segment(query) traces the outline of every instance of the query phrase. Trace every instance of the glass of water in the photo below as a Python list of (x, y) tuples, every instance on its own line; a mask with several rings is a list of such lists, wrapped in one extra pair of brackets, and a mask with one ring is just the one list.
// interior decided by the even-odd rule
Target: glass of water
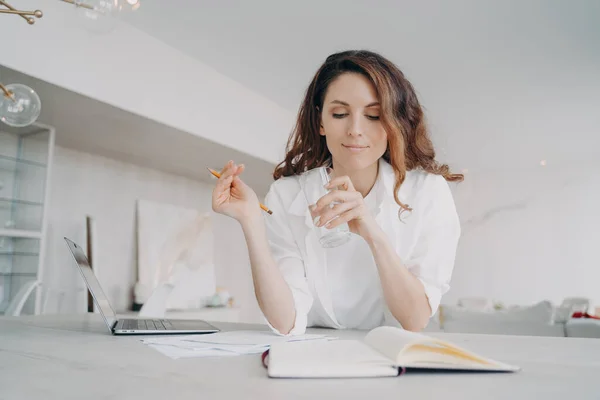
[[(347, 243), (350, 239), (352, 234), (347, 223), (345, 223), (333, 228), (325, 228), (324, 224), (320, 227), (315, 226), (315, 228), (319, 237), (319, 241), (324, 248), (333, 248)], [(326, 189), (324, 186), (330, 182), (333, 170), (328, 167), (320, 167), (314, 173), (318, 173), (318, 184), (313, 187), (304, 190), (309, 205), (313, 205), (322, 197), (329, 193), (331, 189)], [(333, 202), (328, 206), (332, 208), (339, 203)], [(317, 218), (314, 218), (313, 223), (317, 222)]]

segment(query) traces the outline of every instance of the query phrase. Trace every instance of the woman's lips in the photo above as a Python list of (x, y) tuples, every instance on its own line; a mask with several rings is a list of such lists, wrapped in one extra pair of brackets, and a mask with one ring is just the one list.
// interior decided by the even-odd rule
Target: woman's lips
[(353, 145), (346, 145), (342, 144), (342, 146), (351, 152), (355, 153), (359, 153), (369, 148), (367, 147), (369, 146)]

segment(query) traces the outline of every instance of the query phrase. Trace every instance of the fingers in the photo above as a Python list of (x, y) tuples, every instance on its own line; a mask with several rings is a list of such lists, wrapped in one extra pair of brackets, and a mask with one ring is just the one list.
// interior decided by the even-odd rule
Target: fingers
[(220, 176), (219, 181), (224, 181), (229, 177), (233, 175), (235, 171), (235, 165), (233, 161), (229, 161), (220, 172)]
[[(348, 202), (336, 204), (333, 208), (327, 209), (320, 215), (316, 224), (314, 224), (318, 227), (325, 225), (332, 220), (338, 216), (346, 212), (355, 208), (361, 204), (355, 201), (351, 201), (353, 202)], [(317, 215), (314, 215), (315, 219), (316, 219)]]
[(238, 176), (242, 174), (242, 173), (245, 169), (245, 165), (243, 164), (239, 164), (241, 165), (238, 165), (234, 174), (234, 175)]
[(233, 181), (232, 185), (234, 188), (243, 189), (248, 188), (248, 185), (244, 182), (242, 180), (239, 176), (235, 176), (233, 179)]
[(361, 214), (359, 208), (354, 208), (342, 214), (338, 217), (328, 222), (324, 227), (328, 229), (332, 229), (342, 224), (348, 223), (352, 220), (360, 218)]
[(236, 165), (233, 161), (229, 161), (224, 167), (221, 171), (220, 176), (217, 182), (216, 186), (222, 189), (230, 186), (234, 178), (240, 175), (245, 169), (244, 164)]
[(332, 191), (320, 198), (317, 202), (315, 208), (311, 210), (314, 214), (319, 214), (327, 208), (329, 208), (331, 203), (343, 203), (358, 202), (362, 200), (362, 195), (358, 192), (354, 191), (336, 190), (332, 190)]
[(228, 175), (223, 175), (218, 179), (215, 187), (215, 191), (217, 192), (221, 192), (226, 190), (230, 187), (234, 177), (230, 172)]
[(212, 193), (212, 205), (213, 211), (217, 211), (218, 208), (229, 198), (234, 175), (232, 174), (233, 162), (231, 161), (225, 165), (221, 172), (221, 176), (218, 179)]
[(347, 176), (342, 176), (332, 179), (325, 187), (329, 189), (338, 188), (342, 188), (342, 190), (351, 191), (355, 191), (355, 189), (350, 178)]
[(233, 181), (234, 186), (247, 186), (240, 178), (239, 176), (243, 173), (245, 169), (245, 165), (241, 164), (237, 166), (236, 167), (234, 163), (234, 169), (235, 169)]
[(352, 210), (360, 208), (364, 203), (362, 196), (358, 191), (350, 192), (342, 190), (334, 190), (329, 193), (318, 200), (315, 206), (311, 207), (310, 211), (316, 226), (319, 227), (323, 226), (340, 216)]
[(241, 195), (247, 187), (243, 181), (239, 177), (245, 169), (244, 164), (236, 165), (233, 161), (229, 161), (223, 168), (220, 173), (220, 177), (218, 178), (212, 194), (212, 207), (213, 211), (227, 214), (227, 208), (226, 204), (236, 200), (240, 200)]
[(242, 164), (237, 165), (232, 160), (227, 163), (221, 171), (220, 174), (221, 178), (224, 178), (230, 175), (239, 175), (245, 170), (245, 166), (246, 165)]
[[(362, 219), (368, 212), (364, 204), (363, 196), (355, 189), (351, 180), (348, 176), (340, 176), (331, 180), (325, 187), (331, 191), (319, 199), (316, 204), (310, 207), (311, 214), (315, 221), (315, 226), (331, 229), (354, 220)], [(332, 203), (335, 206), (331, 207)]]

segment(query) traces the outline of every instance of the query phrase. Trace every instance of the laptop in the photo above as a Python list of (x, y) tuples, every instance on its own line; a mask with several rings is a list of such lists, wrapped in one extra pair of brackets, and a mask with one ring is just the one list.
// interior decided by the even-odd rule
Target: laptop
[(93, 298), (95, 303), (99, 310), (110, 331), (114, 335), (124, 335), (147, 334), (157, 335), (168, 334), (199, 334), (214, 333), (220, 330), (205, 321), (195, 320), (144, 319), (117, 319), (116, 315), (90, 266), (86, 255), (81, 247), (71, 240), (65, 237), (64, 238), (71, 253)]

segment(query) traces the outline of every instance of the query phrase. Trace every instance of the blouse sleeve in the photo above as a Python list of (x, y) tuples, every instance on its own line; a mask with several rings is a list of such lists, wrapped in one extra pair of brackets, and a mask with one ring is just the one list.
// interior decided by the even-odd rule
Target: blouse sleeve
[[(309, 289), (305, 273), (305, 266), (298, 247), (290, 230), (288, 215), (281, 200), (276, 182), (271, 187), (265, 199), (265, 204), (274, 214), (264, 216), (268, 240), (272, 255), (276, 263), (291, 291), (294, 301), (296, 316), (294, 326), (288, 335), (300, 335), (305, 333), (307, 325), (307, 317), (313, 303), (313, 299)], [(267, 321), (270, 328), (277, 334), (283, 335)]]
[(449, 290), (449, 285), (454, 266), (457, 247), (461, 231), (460, 223), (451, 191), (448, 184), (442, 176), (432, 174), (426, 178), (424, 189), (419, 202), (422, 214), (422, 227), (415, 247), (409, 259), (404, 262), (407, 267), (422, 283), (431, 309), (431, 316), (435, 314), (440, 304), (442, 296)]

